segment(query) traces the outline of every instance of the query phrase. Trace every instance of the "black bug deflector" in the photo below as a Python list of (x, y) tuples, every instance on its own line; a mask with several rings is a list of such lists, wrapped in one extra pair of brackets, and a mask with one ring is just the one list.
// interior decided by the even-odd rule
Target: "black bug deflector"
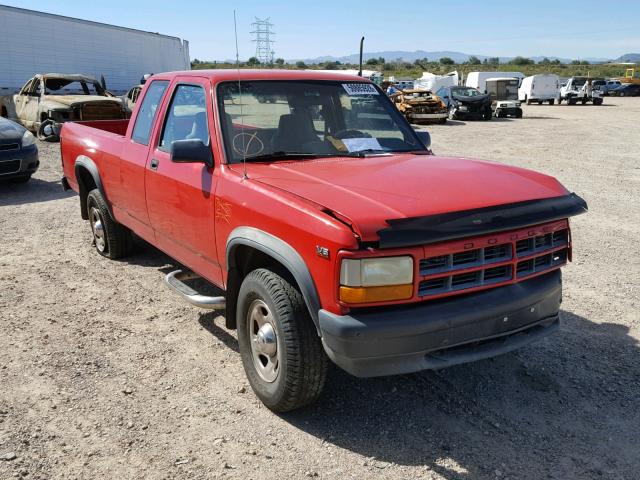
[(574, 193), (565, 196), (533, 200), (468, 210), (411, 218), (387, 220), (389, 227), (378, 231), (380, 248), (394, 248), (421, 245), (514, 229), (567, 218), (587, 212), (587, 202)]

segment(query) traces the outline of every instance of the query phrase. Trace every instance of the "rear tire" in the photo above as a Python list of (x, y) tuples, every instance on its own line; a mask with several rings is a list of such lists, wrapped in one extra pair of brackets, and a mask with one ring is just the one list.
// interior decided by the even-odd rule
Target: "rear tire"
[(550, 99), (552, 100), (548, 100), (548, 104), (550, 105), (554, 105), (555, 102), (554, 99)]
[(238, 296), (237, 321), (239, 347), (244, 368), (251, 387), (260, 400), (273, 412), (284, 412), (296, 409), (315, 402), (321, 393), (325, 382), (328, 362), (315, 327), (300, 292), (283, 277), (267, 269), (258, 269), (249, 273), (242, 283)]
[(543, 103), (542, 99), (541, 101), (540, 99), (538, 102), (538, 105), (542, 105)]
[(130, 253), (132, 245), (131, 233), (129, 229), (117, 222), (112, 218), (105, 200), (98, 189), (94, 189), (87, 195), (87, 209), (93, 236), (94, 245), (99, 254), (110, 259), (115, 259), (123, 257)]
[(488, 121), (492, 119), (493, 114), (492, 110), (490, 106), (487, 106), (484, 111), (482, 117), (482, 118), (484, 121)]

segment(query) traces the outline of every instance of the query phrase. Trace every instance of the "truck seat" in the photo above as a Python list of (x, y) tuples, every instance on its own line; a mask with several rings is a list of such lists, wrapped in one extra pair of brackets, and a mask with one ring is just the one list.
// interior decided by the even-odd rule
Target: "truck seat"
[(280, 117), (277, 131), (273, 137), (272, 142), (273, 151), (304, 152), (304, 145), (310, 143), (316, 143), (321, 141), (315, 131), (312, 121), (308, 115), (297, 113), (293, 114), (285, 114)]

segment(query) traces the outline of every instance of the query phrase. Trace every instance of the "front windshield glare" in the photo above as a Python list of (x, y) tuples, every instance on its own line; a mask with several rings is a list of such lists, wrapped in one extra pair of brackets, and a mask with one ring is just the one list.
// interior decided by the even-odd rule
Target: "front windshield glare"
[(367, 83), (328, 81), (265, 81), (223, 82), (218, 89), (218, 99), (225, 147), (229, 162), (272, 160), (292, 158), (298, 155), (321, 156), (345, 156), (365, 153), (379, 153), (424, 150), (424, 147), (393, 105), (377, 88)]

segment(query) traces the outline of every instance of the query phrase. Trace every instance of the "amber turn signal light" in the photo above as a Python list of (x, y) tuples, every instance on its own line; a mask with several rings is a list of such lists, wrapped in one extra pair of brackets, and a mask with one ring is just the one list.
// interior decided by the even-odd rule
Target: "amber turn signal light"
[(413, 294), (413, 284), (407, 284), (405, 285), (379, 286), (373, 287), (354, 287), (340, 286), (340, 300), (346, 303), (351, 304), (369, 303), (378, 302), (399, 300), (403, 300), (411, 298)]

